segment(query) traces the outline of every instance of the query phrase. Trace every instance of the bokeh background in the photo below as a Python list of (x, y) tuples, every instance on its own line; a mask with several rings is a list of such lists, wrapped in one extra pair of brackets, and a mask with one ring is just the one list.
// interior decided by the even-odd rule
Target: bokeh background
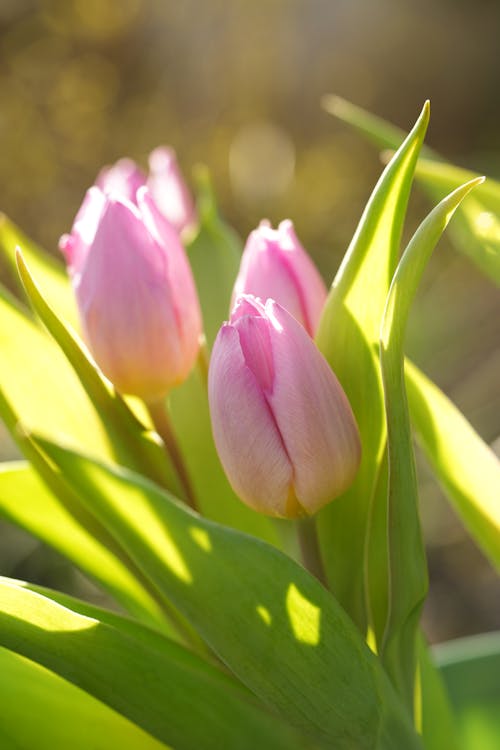
[[(500, 31), (500, 3), (496, 0), (421, 0), (416, 4), (390, 0), (37, 0), (0, 0), (0, 207), (31, 236), (55, 254), (59, 235), (69, 228), (84, 192), (102, 166), (128, 154), (145, 166), (148, 152), (161, 142), (174, 145), (188, 180), (196, 162), (209, 165), (223, 215), (245, 237), (263, 216), (275, 222), (289, 216), (327, 281), (331, 280), (382, 166), (375, 150), (319, 107), (324, 93), (337, 93), (408, 130), (426, 98), (432, 99), (432, 114), (428, 143), (453, 162), (500, 178), (500, 117), (498, 36)], [(488, 442), (500, 448), (500, 298), (490, 283), (444, 240), (433, 258), (413, 313), (407, 351), (443, 387)], [(423, 517), (429, 553), (431, 591), (425, 614), (425, 628), (433, 642), (500, 627), (500, 584), (487, 562), (467, 536), (418, 455)], [(95, 587), (60, 557), (18, 530), (0, 523), (0, 572), (97, 599)], [(413, 230), (429, 206), (417, 193), (412, 199), (407, 231)], [(3, 459), (16, 455), (4, 433), (0, 433), (0, 448)]]

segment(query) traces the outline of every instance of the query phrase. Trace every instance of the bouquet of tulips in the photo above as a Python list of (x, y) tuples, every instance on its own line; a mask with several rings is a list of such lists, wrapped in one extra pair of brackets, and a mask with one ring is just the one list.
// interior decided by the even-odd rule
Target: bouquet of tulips
[[(422, 146), (429, 115), (427, 103), (409, 135), (336, 98), (325, 105), (385, 149), (393, 149), (329, 291), (287, 219), (275, 229), (265, 220), (250, 234), (243, 251), (237, 235), (220, 219), (206, 171), (199, 170), (196, 206), (170, 149), (158, 148), (151, 154), (148, 175), (127, 158), (101, 171), (60, 246), (67, 268), (28, 239), (4, 216), (0, 229), (6, 284), (0, 293), (1, 348), (0, 415), (25, 459), (0, 465), (0, 515), (59, 551), (99, 585), (118, 606), (108, 609), (28, 582), (0, 578), (0, 746), (6, 750), (84, 749), (273, 750), (384, 750), (493, 748), (500, 735), (499, 690), (500, 640), (495, 636), (431, 653), (419, 624), (428, 582), (412, 444), (413, 429), (437, 477), (474, 539), (496, 567), (500, 567), (500, 465), (494, 454), (437, 386), (404, 356), (405, 329), (412, 302), (428, 258), (455, 211), (455, 243), (495, 281), (500, 282), (499, 184), (452, 166)], [(413, 178), (437, 203), (400, 254), (400, 239)]]

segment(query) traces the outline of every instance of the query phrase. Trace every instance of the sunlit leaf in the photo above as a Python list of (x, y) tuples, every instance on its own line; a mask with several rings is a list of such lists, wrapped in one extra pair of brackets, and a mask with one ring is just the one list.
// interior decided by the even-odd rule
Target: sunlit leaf
[(425, 553), (420, 526), (418, 508), (418, 497), (409, 418), (404, 381), (404, 339), (410, 308), (428, 259), (457, 207), (470, 190), (483, 180), (479, 178), (462, 186), (441, 202), (424, 220), (409, 243), (395, 272), (388, 295), (381, 327), (380, 354), (387, 424), (389, 475), (388, 498), (389, 608), (383, 647), (384, 662), (395, 683), (406, 697), (409, 706), (413, 706), (416, 665), (416, 637), (421, 607), (426, 596), (428, 584)]
[(381, 607), (366, 588), (365, 574), (368, 568), (366, 541), (369, 536), (369, 522), (377, 514), (372, 505), (385, 446), (386, 434), (382, 386), (378, 356), (379, 327), (392, 275), (397, 263), (401, 233), (414, 169), (426, 130), (430, 111), (426, 104), (412, 131), (382, 175), (366, 207), (353, 239), (332, 286), (319, 327), (317, 342), (344, 387), (354, 411), (360, 430), (362, 445), (362, 463), (355, 482), (347, 492), (328, 506), (318, 517), (318, 530), (328, 578), (335, 594), (363, 631), (368, 626), (367, 605), (378, 622), (381, 618), (375, 610)]
[(259, 706), (235, 680), (175, 643), (166, 641), (161, 649), (151, 647), (110, 624), (76, 613), (39, 594), (4, 581), (0, 586), (0, 644), (44, 666), (109, 706), (167, 745), (186, 750), (198, 747), (216, 750), (226, 747), (252, 750), (256, 747), (302, 748), (307, 746), (300, 736)]
[(411, 417), (426, 456), (440, 482), (467, 529), (495, 567), (500, 571), (500, 460), (481, 438), (462, 414), (437, 386), (407, 360), (405, 368), (406, 382)]
[[(459, 250), (469, 258), (498, 285), (500, 285), (500, 183), (489, 177), (486, 182), (475, 191), (474, 195), (458, 210), (456, 219), (450, 229), (450, 234)], [(325, 109), (346, 123), (352, 126), (380, 149), (396, 149), (405, 135), (404, 131), (339, 97), (327, 96), (324, 100)], [(416, 180), (422, 187), (434, 203), (462, 184), (478, 176), (476, 173), (455, 167), (444, 161), (440, 155), (425, 146), (422, 152), (426, 158), (419, 160), (415, 175)]]
[(115, 541), (84, 507), (73, 513), (57, 498), (46, 487), (28, 463), (20, 462), (0, 463), (0, 516), (23, 528), (61, 553), (96, 581), (129, 611), (136, 614), (139, 618), (163, 628), (167, 625), (159, 606), (120, 558)]
[[(0, 372), (0, 386), (5, 398), (25, 426), (71, 445), (82, 448), (102, 458), (115, 459), (115, 454), (100, 416), (85, 392), (77, 377), (59, 348), (43, 330), (32, 321), (23, 309), (9, 293), (0, 288), (0, 349), (2, 353), (2, 366)], [(5, 419), (7, 415), (0, 411), (0, 415)]]
[[(450, 229), (452, 237), (458, 249), (477, 265), (490, 279), (500, 286), (500, 183), (488, 177), (484, 184), (480, 185), (468, 201), (460, 208)], [(447, 163), (427, 160), (420, 160), (416, 170), (416, 179), (431, 198), (439, 200), (447, 193), (466, 181), (479, 177), (477, 173), (455, 167)]]
[(379, 661), (364, 644), (362, 636), (330, 594), (306, 571), (276, 549), (254, 538), (212, 523), (176, 503), (158, 487), (124, 469), (107, 467), (42, 440), (42, 447), (108, 527), (155, 584), (184, 614), (218, 655), (251, 690), (293, 724), (340, 748), (373, 748), (374, 737), (380, 737), (380, 748), (420, 747), (409, 725), (408, 717), (392, 690)]
[(17, 252), (17, 259), (20, 275), (29, 299), (34, 309), (71, 364), (105, 427), (108, 438), (118, 461), (145, 474), (166, 487), (177, 495), (181, 492), (178, 480), (168, 455), (159, 443), (153, 439), (153, 434), (140, 423), (122, 398), (96, 366), (83, 344), (71, 330), (60, 320), (47, 303), (28, 269), (20, 251)]
[(167, 746), (157, 740), (121, 715), (79, 688), (36, 663), (0, 646), (0, 744), (5, 750), (24, 748), (32, 750), (46, 750), (50, 748), (70, 748), (74, 750), (107, 750), (111, 747), (123, 750), (164, 750)]
[(4, 262), (0, 265), (6, 266), (11, 286), (16, 289), (22, 298), (23, 292), (17, 271), (16, 256), (16, 247), (20, 247), (27, 262), (37, 278), (43, 279), (44, 288), (56, 313), (72, 324), (76, 324), (78, 318), (74, 295), (68, 280), (64, 264), (46, 252), (30, 239), (10, 220), (4, 214), (0, 214), (0, 257)]

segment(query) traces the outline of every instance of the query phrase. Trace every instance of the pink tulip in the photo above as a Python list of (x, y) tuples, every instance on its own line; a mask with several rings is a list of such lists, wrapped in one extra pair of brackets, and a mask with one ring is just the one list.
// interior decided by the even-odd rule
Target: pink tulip
[(148, 186), (152, 196), (162, 213), (179, 233), (191, 228), (196, 224), (196, 214), (193, 200), (179, 168), (175, 153), (172, 149), (165, 147), (158, 147), (149, 155), (149, 169)]
[(233, 302), (241, 294), (252, 294), (263, 299), (272, 298), (285, 308), (301, 323), (311, 336), (314, 336), (327, 295), (326, 287), (311, 259), (301, 245), (294, 231), (293, 224), (289, 219), (281, 222), (275, 231), (267, 221), (262, 221), (257, 229), (251, 232), (247, 240), (233, 294)]
[(271, 515), (290, 518), (312, 514), (348, 488), (355, 476), (360, 460), (360, 443), (356, 423), (346, 396), (328, 364), (302, 326), (279, 304), (269, 298), (265, 304), (249, 294), (239, 297), (230, 319), (220, 330), (213, 348), (209, 372), (209, 399), (214, 438), (221, 461), (231, 484), (242, 500), (255, 509)]
[(105, 194), (94, 186), (88, 192), (75, 220), (71, 233), (60, 238), (60, 247), (66, 258), (76, 295), (84, 337), (95, 359), (105, 374), (121, 392), (136, 395), (148, 401), (158, 399), (186, 378), (197, 357), (201, 327), (201, 315), (193, 278), (185, 252), (175, 231), (159, 212), (146, 187), (140, 188), (136, 194), (137, 206), (124, 198)]
[(107, 194), (113, 193), (127, 199), (137, 205), (137, 192), (141, 186), (146, 185), (146, 176), (133, 160), (126, 158), (122, 158), (113, 165), (103, 168), (96, 179), (95, 185)]

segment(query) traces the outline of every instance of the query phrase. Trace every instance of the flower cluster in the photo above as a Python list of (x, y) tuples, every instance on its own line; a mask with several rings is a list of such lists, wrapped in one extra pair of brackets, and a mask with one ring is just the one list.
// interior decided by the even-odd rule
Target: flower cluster
[[(211, 353), (208, 387), (214, 439), (223, 466), (234, 490), (245, 503), (264, 513), (289, 518), (312, 514), (344, 491), (354, 479), (360, 459), (360, 443), (355, 419), (343, 389), (313, 340), (328, 292), (320, 275), (297, 238), (291, 221), (283, 221), (275, 231), (265, 220), (249, 235), (234, 288), (228, 322), (222, 325)], [(193, 202), (171, 149), (158, 148), (150, 155), (148, 176), (128, 158), (102, 170), (79, 210), (70, 234), (62, 236), (59, 245), (66, 259), (78, 303), (83, 335), (98, 365), (119, 391), (137, 396), (153, 404), (186, 378), (197, 360), (203, 326), (195, 284), (183, 241), (187, 233), (195, 231), (197, 219)]]

